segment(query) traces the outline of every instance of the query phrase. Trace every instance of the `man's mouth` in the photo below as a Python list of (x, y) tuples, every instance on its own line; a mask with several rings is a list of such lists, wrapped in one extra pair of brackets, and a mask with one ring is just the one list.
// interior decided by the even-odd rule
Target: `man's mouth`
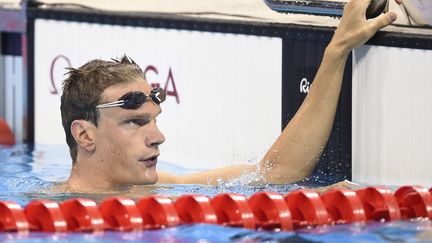
[(147, 167), (152, 167), (156, 166), (157, 162), (158, 155), (154, 155), (156, 156), (148, 157), (150, 158), (140, 160), (140, 162), (143, 162), (146, 166)]

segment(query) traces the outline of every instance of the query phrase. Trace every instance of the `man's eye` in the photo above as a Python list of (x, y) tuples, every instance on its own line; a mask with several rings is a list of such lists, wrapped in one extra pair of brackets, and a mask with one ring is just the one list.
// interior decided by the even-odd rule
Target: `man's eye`
[(132, 119), (127, 122), (127, 123), (140, 126), (146, 125), (148, 122), (148, 120), (140, 119)]

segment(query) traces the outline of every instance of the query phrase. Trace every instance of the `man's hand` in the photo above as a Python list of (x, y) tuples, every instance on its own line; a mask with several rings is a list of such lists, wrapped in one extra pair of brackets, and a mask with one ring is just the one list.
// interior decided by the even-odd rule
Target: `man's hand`
[[(363, 44), (368, 40), (380, 29), (392, 23), (396, 20), (397, 16), (394, 12), (388, 12), (381, 15), (374, 19), (370, 20), (366, 20), (366, 11), (371, 1), (372, 0), (352, 0), (345, 5), (345, 6), (341, 20), (329, 45), (334, 47), (336, 49), (342, 51), (342, 54), (348, 54), (349, 51)], [(402, 0), (397, 0), (399, 4)]]

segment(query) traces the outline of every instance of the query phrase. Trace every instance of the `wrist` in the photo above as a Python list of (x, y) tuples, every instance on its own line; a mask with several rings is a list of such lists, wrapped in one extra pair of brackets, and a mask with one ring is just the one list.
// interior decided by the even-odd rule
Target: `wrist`
[(334, 43), (331, 41), (328, 45), (325, 50), (325, 55), (331, 57), (338, 59), (345, 59), (350, 53), (350, 49), (348, 48), (344, 48), (343, 45), (339, 45)]

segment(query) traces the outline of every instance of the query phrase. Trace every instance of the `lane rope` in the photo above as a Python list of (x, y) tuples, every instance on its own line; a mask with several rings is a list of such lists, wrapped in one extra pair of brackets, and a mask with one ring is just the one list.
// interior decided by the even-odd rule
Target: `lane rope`
[(248, 198), (243, 195), (235, 193), (221, 193), (212, 198), (197, 194), (183, 195), (174, 201), (167, 197), (159, 195), (154, 195), (142, 198), (137, 201), (124, 197), (114, 197), (105, 199), (98, 205), (95, 201), (84, 198), (73, 198), (60, 203), (49, 200), (33, 200), (23, 208), (17, 202), (5, 201), (0, 201), (0, 231), (80, 232), (119, 231), (151, 230), (177, 226), (183, 224), (206, 223), (234, 227), (280, 231), (290, 231), (306, 227), (312, 227), (324, 225), (345, 224), (360, 222), (402, 220), (416, 218), (423, 218), (432, 220), (432, 188), (428, 190), (420, 186), (402, 186), (394, 192), (384, 187), (369, 187), (357, 190), (343, 189), (331, 189), (322, 194), (310, 189), (295, 190), (285, 195), (274, 192), (257, 192)]

